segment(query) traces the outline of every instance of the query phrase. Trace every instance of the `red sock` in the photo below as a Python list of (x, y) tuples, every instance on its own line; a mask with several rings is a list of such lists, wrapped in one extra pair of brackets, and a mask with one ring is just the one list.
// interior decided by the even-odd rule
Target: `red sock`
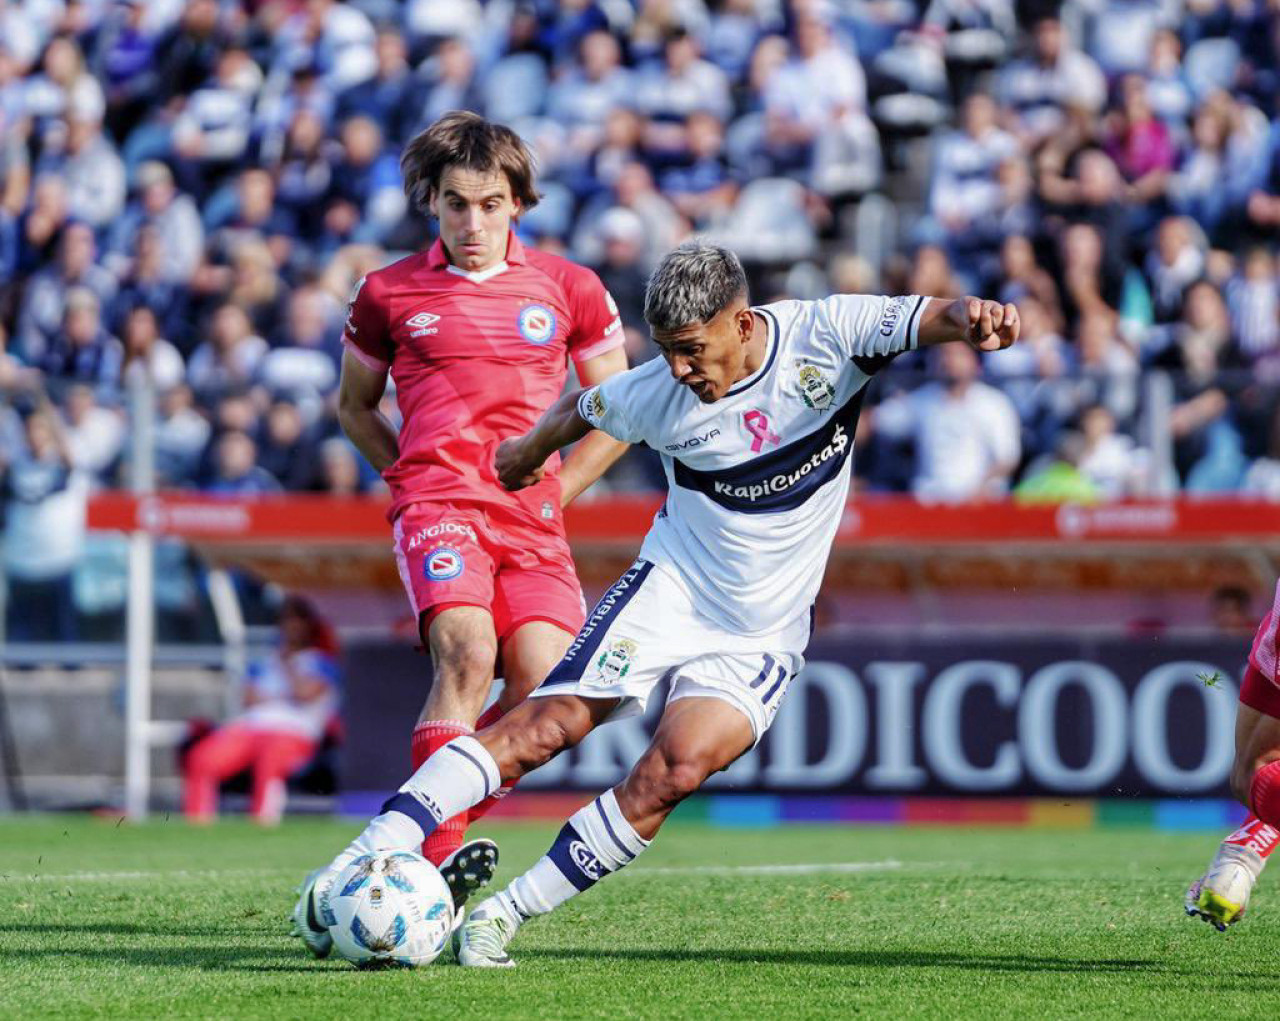
[(1256, 771), (1250, 786), (1250, 806), (1257, 817), (1263, 822), (1272, 827), (1280, 828), (1280, 760), (1269, 763)]
[[(434, 753), (456, 737), (470, 735), (473, 731), (472, 727), (458, 720), (422, 721), (414, 730), (411, 741), (411, 762), (415, 772)], [(445, 821), (430, 834), (422, 846), (422, 854), (437, 867), (461, 846), (468, 823), (467, 813), (463, 812)]]
[[(477, 821), (489, 812), (499, 800), (506, 796), (514, 787), (518, 781), (514, 781), (511, 785), (502, 786), (491, 795), (475, 805), (468, 812), (468, 825)], [(493, 724), (506, 713), (496, 701), (477, 719), (476, 732), (482, 731)]]
[(1252, 813), (1239, 828), (1226, 838), (1225, 843), (1238, 845), (1252, 850), (1265, 860), (1280, 844), (1280, 831), (1264, 822)]

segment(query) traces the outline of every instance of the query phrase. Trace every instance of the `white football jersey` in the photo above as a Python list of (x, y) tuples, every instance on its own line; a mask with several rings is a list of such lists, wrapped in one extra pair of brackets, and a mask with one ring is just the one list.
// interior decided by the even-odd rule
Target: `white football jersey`
[(712, 621), (733, 632), (754, 635), (775, 631), (807, 613), (817, 594), (849, 490), (852, 445), (864, 388), (875, 371), (896, 354), (916, 348), (920, 317), (928, 298), (837, 295), (818, 301), (786, 301), (754, 309), (767, 326), (767, 351), (761, 367), (715, 403), (705, 404), (688, 388), (674, 382), (665, 358), (658, 358), (583, 391), (578, 411), (589, 424), (624, 442), (644, 442), (661, 455), (670, 490), (644, 542), (640, 556), (681, 581)]

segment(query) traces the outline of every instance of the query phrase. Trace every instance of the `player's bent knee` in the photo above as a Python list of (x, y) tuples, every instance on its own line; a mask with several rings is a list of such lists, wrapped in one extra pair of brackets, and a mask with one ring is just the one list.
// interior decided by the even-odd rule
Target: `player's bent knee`
[(560, 752), (578, 744), (591, 729), (591, 719), (585, 708), (573, 702), (556, 699), (534, 706), (521, 727), (511, 727), (510, 743), (515, 761), (522, 773), (542, 765)]
[(669, 811), (700, 788), (712, 771), (707, 762), (697, 757), (670, 756), (659, 752), (651, 752), (642, 758), (627, 781), (628, 794), (637, 800), (639, 809), (644, 813)]
[(696, 792), (702, 786), (711, 771), (701, 761), (678, 761), (667, 770), (664, 786), (668, 801), (674, 805)]
[(436, 669), (437, 676), (441, 682), (461, 689), (482, 688), (486, 693), (492, 682), (497, 650), (495, 644), (482, 641), (468, 641), (444, 648), (438, 653), (439, 659)]

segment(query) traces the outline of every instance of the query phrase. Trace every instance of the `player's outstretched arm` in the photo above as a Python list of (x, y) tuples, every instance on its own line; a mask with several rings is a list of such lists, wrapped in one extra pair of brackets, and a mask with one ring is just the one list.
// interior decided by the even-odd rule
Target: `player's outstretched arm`
[[(559, 472), (562, 506), (566, 506), (597, 479), (620, 458), (629, 446), (598, 430), (593, 430), (573, 450), (566, 458)], [(577, 367), (579, 379), (584, 387), (589, 387), (627, 369), (627, 360), (624, 348), (618, 347), (581, 363)]]
[(989, 352), (1009, 347), (1017, 340), (1020, 330), (1020, 321), (1017, 309), (1013, 304), (970, 296), (953, 300), (931, 298), (922, 314), (917, 343), (922, 347), (944, 343), (962, 341), (980, 351)]
[(501, 484), (509, 490), (515, 491), (534, 484), (543, 478), (545, 461), (556, 451), (586, 436), (594, 428), (577, 412), (578, 402), (583, 391), (577, 390), (564, 395), (552, 405), (530, 432), (521, 437), (502, 441), (495, 454), (495, 467)]
[(386, 385), (386, 372), (380, 373), (362, 363), (348, 351), (344, 353), (340, 383), (338, 416), (343, 431), (375, 470), (381, 473), (393, 465), (399, 457), (398, 436), (392, 425), (378, 410)]

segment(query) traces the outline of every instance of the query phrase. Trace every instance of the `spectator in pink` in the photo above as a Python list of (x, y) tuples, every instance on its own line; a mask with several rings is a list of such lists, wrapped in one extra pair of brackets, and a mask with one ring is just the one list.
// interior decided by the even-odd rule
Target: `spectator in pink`
[(216, 817), (219, 784), (245, 769), (252, 769), (251, 815), (259, 823), (270, 826), (280, 820), (286, 800), (286, 781), (313, 757), (337, 710), (339, 691), (338, 645), (332, 629), (307, 600), (293, 595), (285, 600), (280, 619), (279, 649), (251, 666), (245, 684), (244, 711), (188, 749), (183, 765), (184, 781), (183, 808), (189, 821), (208, 824)]
[(1164, 196), (1170, 174), (1177, 163), (1177, 149), (1167, 125), (1155, 116), (1147, 94), (1148, 84), (1141, 76), (1133, 74), (1123, 77), (1121, 87), (1121, 109), (1113, 115), (1106, 149), (1129, 186), (1129, 198), (1136, 203), (1149, 204)]

